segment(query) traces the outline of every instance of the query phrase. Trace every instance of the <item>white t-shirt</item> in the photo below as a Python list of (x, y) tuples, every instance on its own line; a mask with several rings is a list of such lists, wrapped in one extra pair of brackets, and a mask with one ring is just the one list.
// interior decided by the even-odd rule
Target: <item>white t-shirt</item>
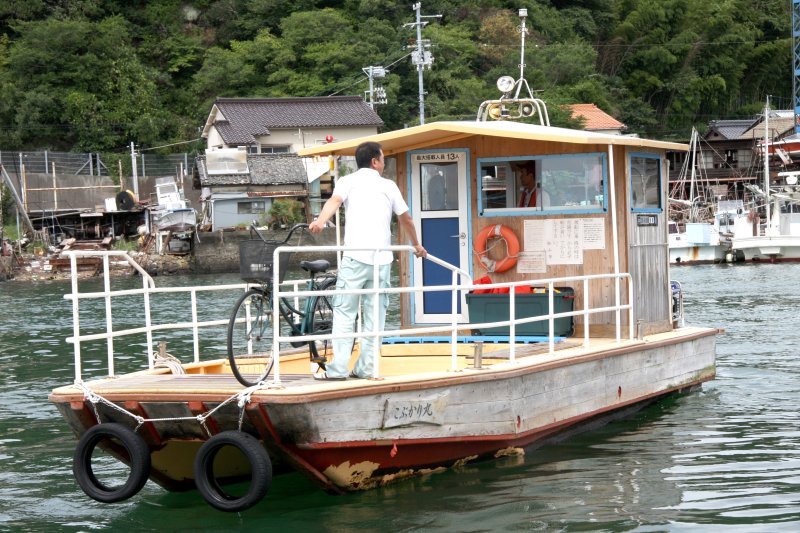
[[(344, 176), (337, 181), (333, 194), (342, 198), (345, 209), (345, 245), (356, 247), (378, 247), (391, 245), (391, 218), (393, 213), (399, 216), (408, 211), (409, 209), (397, 186), (393, 181), (383, 178), (376, 170), (369, 168), (362, 168), (351, 174)], [(372, 251), (348, 251), (343, 254), (365, 264), (387, 264), (392, 262), (393, 256), (392, 251), (381, 251), (377, 255)]]

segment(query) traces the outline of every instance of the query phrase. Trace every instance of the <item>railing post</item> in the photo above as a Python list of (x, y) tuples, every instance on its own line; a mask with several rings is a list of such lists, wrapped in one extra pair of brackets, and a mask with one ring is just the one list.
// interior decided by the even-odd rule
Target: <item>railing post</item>
[(73, 316), (74, 357), (75, 371), (75, 383), (79, 383), (82, 381), (81, 376), (82, 372), (81, 365), (81, 348), (80, 337), (79, 300), (78, 296), (79, 292), (77, 273), (77, 256), (73, 253), (67, 252), (70, 259), (71, 271), (72, 300)]
[(451, 291), (451, 371), (458, 371), (458, 355), (457, 336), (458, 328), (457, 315), (459, 291), (454, 288), (457, 286), (457, 273), (454, 269), (451, 273), (451, 285), (454, 287)]
[(583, 308), (584, 334), (584, 348), (589, 348), (590, 344), (590, 338), (589, 334), (590, 328), (590, 315), (588, 312), (590, 308), (589, 306), (590, 298), (589, 280), (584, 277), (583, 284), (583, 293), (584, 297)]
[(516, 331), (515, 322), (516, 318), (515, 307), (516, 292), (515, 287), (511, 287), (509, 291), (509, 317), (510, 321), (509, 328), (509, 360), (511, 363), (515, 362)]
[(197, 324), (197, 303), (196, 290), (192, 288), (190, 295), (191, 302), (192, 320), (193, 344), (194, 363), (199, 363), (199, 330)]
[(614, 278), (615, 282), (615, 322), (616, 342), (619, 343), (621, 342), (621, 315), (620, 304), (621, 300), (620, 287), (620, 281), (619, 274), (616, 274)]
[(628, 284), (628, 299), (630, 303), (629, 314), (629, 339), (633, 341), (634, 335), (634, 309), (633, 286), (633, 282), (632, 278), (629, 273), (627, 276)]
[(109, 255), (103, 255), (103, 259), (104, 280), (106, 327), (106, 332), (108, 336), (106, 340), (107, 344), (107, 360), (109, 376), (111, 377), (115, 376), (114, 359), (112, 316), (111, 298), (110, 289)]
[(549, 354), (554, 354), (554, 320), (553, 316), (554, 312), (554, 284), (552, 281), (548, 283), (547, 287), (548, 293), (548, 312), (549, 344), (548, 346), (549, 350)]
[[(273, 278), (272, 299), (272, 327), (273, 341), (272, 346), (273, 368), (273, 384), (276, 386), (280, 385), (280, 366), (279, 347), (280, 325), (278, 321), (280, 316), (279, 312), (280, 290), (280, 278), (279, 274), (280, 266), (280, 258), (281, 246), (277, 246), (273, 253), (273, 265), (272, 274)], [(246, 320), (249, 328), (249, 309), (246, 313), (247, 317)], [(253, 351), (249, 346), (247, 351)]]
[(382, 330), (382, 326), (380, 322), (379, 307), (380, 302), (381, 290), (379, 275), (379, 266), (376, 260), (381, 249), (375, 249), (373, 257), (373, 268), (372, 301), (373, 307), (372, 311), (373, 321), (371, 334), (373, 338), (373, 378), (377, 379), (379, 375), (380, 345), (378, 333)]
[(152, 332), (150, 300), (150, 289), (147, 278), (143, 278), (143, 298), (145, 310), (145, 321), (146, 331), (147, 349), (148, 367), (153, 370), (154, 367), (154, 354)]

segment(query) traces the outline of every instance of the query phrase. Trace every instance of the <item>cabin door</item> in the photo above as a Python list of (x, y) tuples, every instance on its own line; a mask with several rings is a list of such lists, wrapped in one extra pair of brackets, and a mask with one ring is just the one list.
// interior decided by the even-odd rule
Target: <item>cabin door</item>
[[(470, 271), (468, 212), (468, 186), (469, 182), (468, 163), (468, 154), (466, 150), (444, 150), (437, 151), (411, 152), (410, 157), (411, 179), (411, 208), (416, 226), (421, 232), (421, 242), (429, 253), (463, 270)], [(451, 321), (452, 299), (450, 291), (414, 292), (413, 303), (415, 323), (427, 324), (434, 323), (446, 323)], [(450, 270), (426, 260), (414, 259), (412, 273), (414, 286), (451, 285), (452, 275)], [(465, 295), (461, 293), (456, 310), (460, 322), (467, 322)]]

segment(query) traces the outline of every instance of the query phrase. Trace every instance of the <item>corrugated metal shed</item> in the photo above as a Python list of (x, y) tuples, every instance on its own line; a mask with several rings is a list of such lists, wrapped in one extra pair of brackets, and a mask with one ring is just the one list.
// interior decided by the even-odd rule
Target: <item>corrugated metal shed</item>
[(110, 178), (105, 176), (59, 175), (53, 176), (48, 174), (28, 173), (24, 182), (26, 208), (27, 212), (48, 211), (64, 212), (69, 211), (92, 210), (105, 207), (105, 198), (114, 198), (120, 188), (112, 182)]

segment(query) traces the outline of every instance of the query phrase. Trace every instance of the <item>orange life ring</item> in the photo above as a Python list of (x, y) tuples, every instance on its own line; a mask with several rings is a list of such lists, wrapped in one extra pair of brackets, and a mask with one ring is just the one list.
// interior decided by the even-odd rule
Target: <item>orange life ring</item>
[[(503, 272), (513, 267), (516, 263), (520, 248), (519, 242), (516, 236), (510, 228), (500, 224), (484, 227), (478, 234), (475, 241), (475, 251), (478, 256), (481, 263), (488, 272)], [(488, 256), (487, 249), (487, 245), (489, 240), (497, 237), (501, 238), (506, 243), (506, 254), (500, 261), (495, 261)]]

